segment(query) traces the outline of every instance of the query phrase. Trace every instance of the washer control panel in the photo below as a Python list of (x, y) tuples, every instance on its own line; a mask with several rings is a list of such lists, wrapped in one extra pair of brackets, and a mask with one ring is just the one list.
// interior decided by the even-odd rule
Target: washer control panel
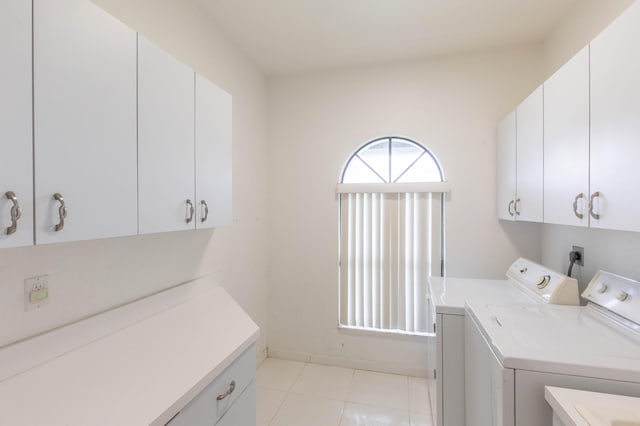
[(547, 303), (554, 304), (575, 305), (579, 305), (579, 298), (577, 281), (574, 279), (545, 267), (527, 259), (519, 258), (509, 268), (506, 275), (515, 285), (526, 290)]

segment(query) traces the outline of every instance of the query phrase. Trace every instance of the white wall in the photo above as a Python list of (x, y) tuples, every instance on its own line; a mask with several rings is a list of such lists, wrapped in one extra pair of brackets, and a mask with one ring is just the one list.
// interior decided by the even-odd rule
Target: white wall
[(554, 30), (547, 38), (544, 43), (544, 57), (545, 77), (550, 76), (574, 55), (585, 46), (635, 0), (582, 0), (575, 2), (573, 7), (567, 14), (556, 26)]
[[(188, 2), (177, 0), (98, 0), (97, 3), (128, 24), (222, 87), (233, 95), (233, 225), (214, 231), (192, 231), (13, 249), (0, 250), (0, 346), (76, 320), (155, 292), (205, 273), (212, 273), (248, 312), (262, 330), (258, 349), (266, 347), (267, 314), (266, 295), (267, 258), (266, 253), (267, 222), (266, 119), (266, 80), (254, 65), (241, 55), (214, 30), (202, 11)], [(50, 274), (51, 304), (39, 311), (23, 312), (23, 279), (40, 274)]]
[(452, 276), (501, 278), (514, 257), (522, 255), (538, 260), (540, 252), (539, 225), (498, 223), (495, 209), (495, 130), (497, 122), (541, 82), (541, 48), (532, 47), (488, 53), (450, 57), (409, 63), (331, 71), (269, 79), (269, 124), (269, 354), (338, 364), (417, 374), (426, 374), (427, 345), (420, 338), (394, 338), (339, 332), (337, 328), (337, 203), (334, 190), (344, 163), (359, 146), (376, 137), (387, 135), (407, 136), (424, 143), (439, 159), (453, 190), (447, 201), (447, 242), (448, 274)]
[[(640, 234), (636, 233), (588, 229), (566, 226), (544, 225), (542, 231), (542, 261), (551, 268), (566, 271), (569, 264), (568, 254), (574, 244), (585, 248), (585, 267), (574, 266), (573, 275), (578, 278), (580, 288), (584, 289), (598, 269), (602, 269), (640, 280), (640, 267), (638, 261), (640, 253)], [(559, 25), (545, 43), (544, 50), (546, 74), (550, 75), (599, 33), (627, 7), (631, 4), (634, 0), (584, 0), (576, 3), (574, 9)]]

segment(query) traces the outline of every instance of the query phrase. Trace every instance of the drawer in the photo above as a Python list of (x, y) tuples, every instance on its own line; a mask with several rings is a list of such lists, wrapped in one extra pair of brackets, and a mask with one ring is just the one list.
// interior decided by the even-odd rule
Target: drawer
[(232, 406), (216, 424), (216, 426), (255, 426), (257, 417), (256, 410), (256, 391), (255, 382), (252, 382), (237, 399)]
[(166, 424), (172, 426), (190, 426), (211, 425), (215, 423), (224, 415), (250, 384), (254, 386), (253, 382), (255, 377), (256, 365), (256, 350), (254, 343), (243, 353), (210, 384)]
[[(256, 371), (256, 349), (254, 343), (241, 355), (222, 373), (207, 387), (203, 393), (207, 393), (209, 400), (215, 407), (216, 416), (215, 421), (220, 419), (254, 379)], [(236, 384), (233, 387), (232, 383)]]

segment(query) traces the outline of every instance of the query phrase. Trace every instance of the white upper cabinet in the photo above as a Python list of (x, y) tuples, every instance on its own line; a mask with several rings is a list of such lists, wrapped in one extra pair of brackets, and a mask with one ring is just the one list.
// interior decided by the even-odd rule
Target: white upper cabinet
[(31, 1), (17, 0), (3, 0), (0, 4), (0, 56), (2, 63), (0, 67), (0, 154), (3, 159), (0, 169), (0, 248), (21, 246), (33, 244), (32, 124), (31, 6)]
[(633, 231), (640, 231), (640, 199), (636, 190), (640, 177), (640, 168), (638, 164), (640, 151), (640, 2), (634, 2), (629, 9), (601, 33), (591, 44), (591, 145), (590, 188), (593, 205), (591, 220), (591, 227)]
[(196, 73), (195, 92), (196, 99), (195, 116), (196, 199), (197, 208), (196, 221), (196, 228), (211, 228), (231, 223), (232, 169), (232, 96), (201, 76)]
[(139, 195), (139, 230), (141, 234), (190, 229), (195, 229), (196, 202), (194, 196), (195, 155), (194, 140), (194, 71), (139, 34), (138, 39), (138, 173)]
[(499, 123), (497, 130), (497, 209), (498, 219), (511, 220), (515, 220), (515, 211), (514, 206), (516, 198), (516, 113), (514, 110)]
[(589, 48), (585, 47), (544, 83), (544, 223), (580, 226), (588, 226), (589, 222), (588, 202), (589, 198)]
[(542, 87), (539, 87), (498, 125), (497, 136), (497, 183), (498, 187), (497, 202), (498, 219), (541, 222), (543, 213), (543, 167), (542, 163), (543, 151), (543, 138)]
[(543, 218), (543, 89), (541, 85), (516, 108), (516, 198), (514, 204), (514, 208), (516, 220), (538, 222), (542, 222)]
[(136, 138), (136, 33), (91, 2), (84, 0), (34, 0), (34, 137), (36, 224), (36, 244), (132, 235), (137, 233)]

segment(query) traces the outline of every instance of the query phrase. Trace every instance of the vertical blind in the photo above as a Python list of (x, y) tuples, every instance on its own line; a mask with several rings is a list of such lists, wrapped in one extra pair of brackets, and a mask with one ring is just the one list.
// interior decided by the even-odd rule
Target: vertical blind
[(428, 301), (428, 278), (431, 273), (432, 245), (432, 192), (340, 192), (340, 326), (367, 329), (419, 334), (430, 333), (430, 307)]

